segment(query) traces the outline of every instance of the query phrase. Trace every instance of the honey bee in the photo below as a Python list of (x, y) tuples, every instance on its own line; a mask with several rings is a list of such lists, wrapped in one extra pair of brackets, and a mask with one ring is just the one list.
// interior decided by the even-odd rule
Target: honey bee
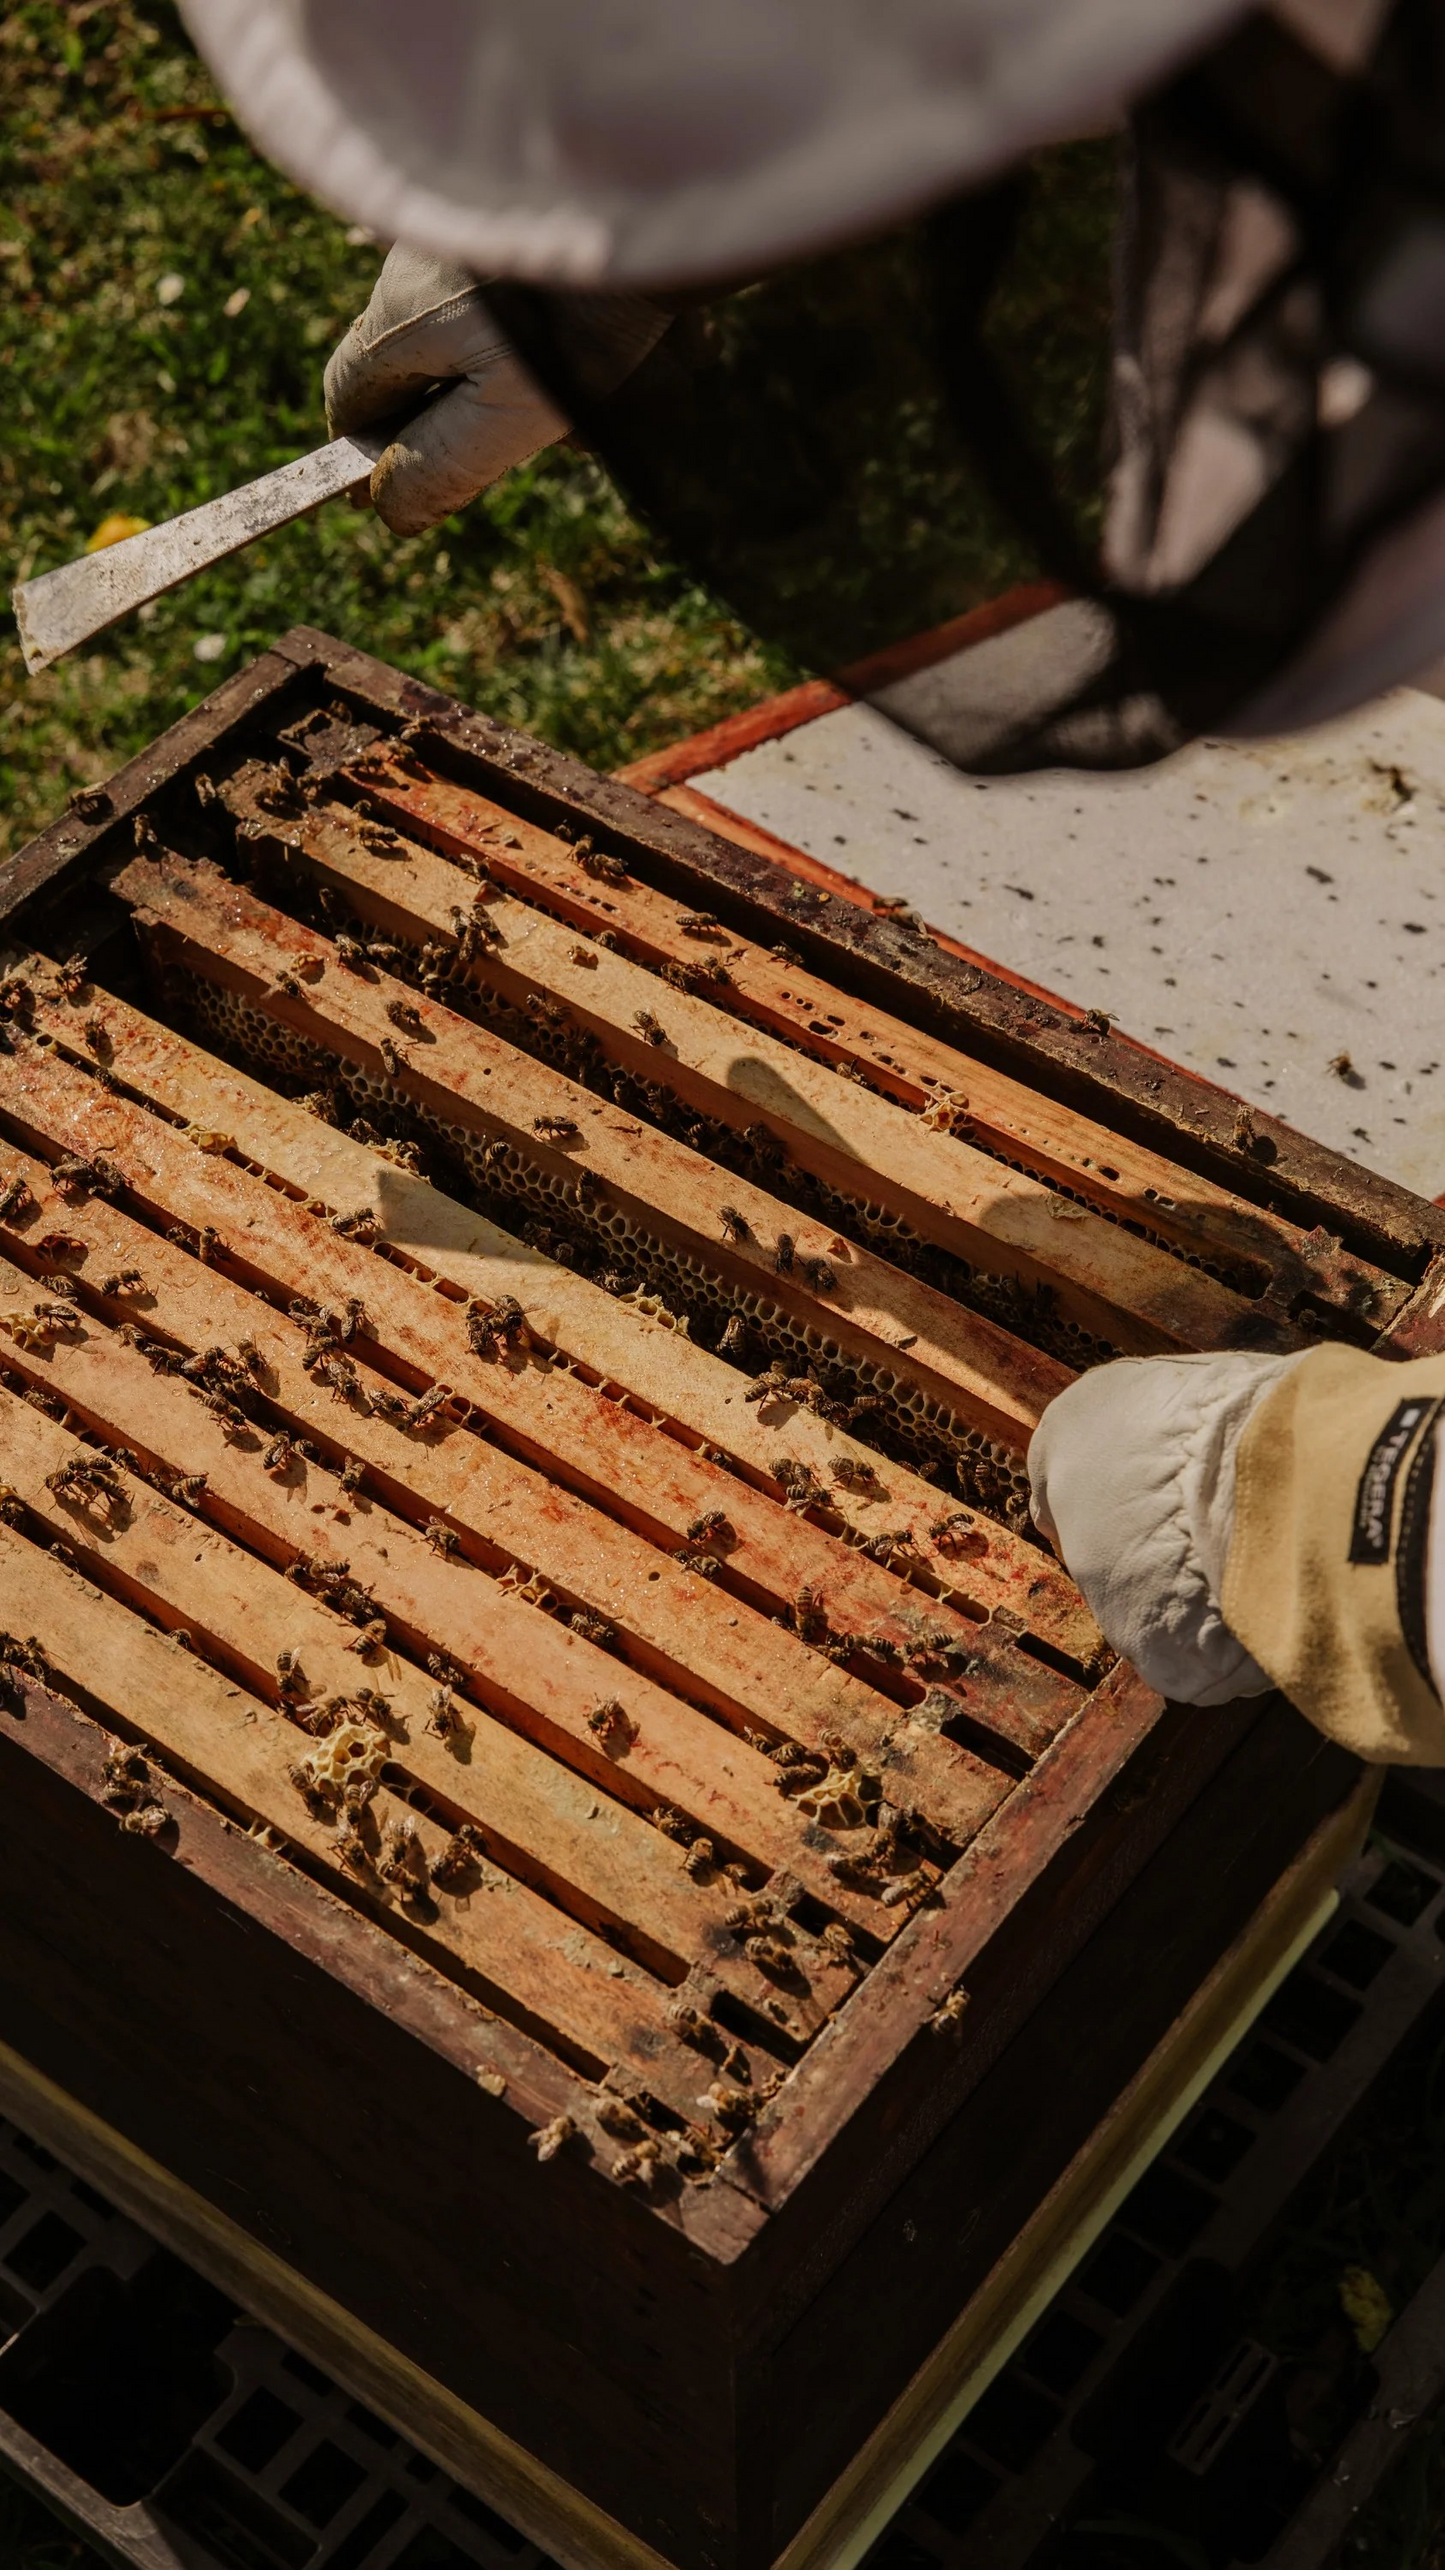
[(666, 1030), (652, 1013), (646, 1010), (639, 1010), (633, 1013), (632, 1024), (648, 1043), (655, 1046), (662, 1046), (668, 1041)]
[(570, 1630), (597, 1647), (609, 1650), (615, 1647), (617, 1639), (615, 1628), (603, 1618), (583, 1607), (573, 1611), (569, 1618)]
[(616, 885), (626, 884), (629, 880), (627, 867), (620, 858), (608, 852), (596, 849), (591, 844), (590, 840), (584, 837), (576, 842), (575, 852), (586, 873), (594, 878)]
[(0, 1521), (16, 1529), (22, 1528), (26, 1521), (27, 1511), (23, 1496), (10, 1485), (0, 1485)]
[(587, 1718), (588, 1728), (609, 1748), (616, 1748), (620, 1753), (631, 1747), (637, 1736), (637, 1726), (617, 1698), (609, 1698), (600, 1703)]
[(826, 1504), (829, 1494), (807, 1464), (785, 1456), (779, 1458), (774, 1466), (775, 1476), (783, 1487), (786, 1506), (797, 1513), (813, 1505)]
[(745, 1351), (747, 1340), (746, 1325), (741, 1315), (735, 1312), (730, 1315), (718, 1343), (718, 1353), (725, 1357), (741, 1356)]
[(563, 2112), (528, 2136), (528, 2143), (536, 2152), (540, 2163), (548, 2162), (556, 2157), (578, 2130), (575, 2119), (569, 2114)]
[(515, 1348), (525, 1344), (528, 1335), (525, 1316), (519, 1302), (511, 1295), (503, 1295), (489, 1308), (475, 1301), (468, 1305), (466, 1322), (469, 1345), (476, 1354), (494, 1357), (501, 1348)]
[(94, 1194), (109, 1198), (120, 1192), (126, 1182), (118, 1168), (101, 1153), (88, 1157), (67, 1154), (55, 1163), (53, 1174), (56, 1183), (66, 1195)]
[(19, 1221), (34, 1208), (35, 1198), (26, 1180), (18, 1173), (14, 1173), (0, 1185), (0, 1220), (11, 1222)]
[(235, 1148), (235, 1137), (229, 1133), (195, 1123), (188, 1123), (182, 1129), (182, 1137), (208, 1156), (222, 1156)]
[(649, 2189), (653, 2186), (657, 2164), (661, 2156), (661, 2144), (650, 2136), (618, 2155), (612, 2164), (610, 2174), (615, 2183), (622, 2184), (637, 2183)]
[(835, 1289), (837, 1281), (836, 1274), (825, 1259), (819, 1256), (805, 1256), (798, 1263), (804, 1278), (820, 1293), (830, 1293)]
[(736, 2088), (724, 2087), (720, 2081), (716, 2083), (699, 2097), (698, 2102), (728, 2134), (735, 2135), (745, 2129), (754, 2119), (759, 2109), (759, 2100)]
[(578, 1138), (579, 1128), (574, 1119), (558, 1114), (546, 1113), (533, 1117), (533, 1129), (547, 1140), (564, 1141)]
[(828, 1639), (830, 1629), (825, 1608), (812, 1588), (806, 1584), (799, 1588), (792, 1610), (794, 1626), (800, 1638), (809, 1645), (820, 1645)]
[(155, 1299), (142, 1271), (135, 1268), (124, 1268), (102, 1279), (99, 1290), (103, 1297), (138, 1296), (145, 1299)]
[(396, 1047), (387, 1038), (381, 1038), (378, 1048), (383, 1067), (388, 1077), (397, 1080), (408, 1066)]
[(262, 1467), (265, 1472), (282, 1477), (288, 1473), (293, 1459), (294, 1448), (290, 1438), (284, 1431), (278, 1433), (266, 1446), (262, 1456)]
[(12, 971), (0, 977), (0, 1016), (27, 1021), (34, 1016), (35, 994), (26, 975), (19, 971)]
[(953, 1988), (930, 2016), (928, 2022), (933, 2031), (941, 2034), (956, 2030), (963, 2020), (969, 2004), (970, 1994), (959, 1984)]
[(689, 1542), (716, 1547), (734, 1544), (737, 1540), (735, 1530), (722, 1510), (713, 1507), (693, 1520), (686, 1529)]
[(159, 1836), (170, 1824), (170, 1815), (160, 1803), (140, 1804), (121, 1815), (119, 1825), (125, 1832), (150, 1837)]
[(336, 935), (334, 942), (334, 950), (339, 961), (349, 969), (368, 978), (374, 977), (364, 943), (351, 933), (344, 932)]
[(850, 1490), (864, 1490), (883, 1495), (883, 1487), (872, 1464), (864, 1459), (844, 1455), (830, 1459), (829, 1467), (832, 1477), (844, 1488)]
[(442, 1557), (456, 1557), (460, 1551), (459, 1537), (440, 1518), (430, 1519), (423, 1529), (425, 1539), (431, 1548)]
[(276, 1656), (278, 1692), (283, 1701), (303, 1701), (307, 1693), (307, 1684), (301, 1662), (300, 1649), (288, 1647), (279, 1651)]
[(82, 1036), (88, 1051), (104, 1062), (110, 1059), (114, 1049), (110, 1034), (103, 1021), (93, 1017), (86, 1021), (82, 1029)]
[(920, 1869), (890, 1880), (884, 1885), (879, 1896), (884, 1907), (894, 1908), (930, 1890), (930, 1878)]
[(716, 1860), (716, 1851), (713, 1842), (705, 1836), (700, 1836), (692, 1842), (683, 1859), (683, 1870), (694, 1880), (703, 1879), (712, 1869)]
[(329, 1227), (341, 1237), (369, 1243), (379, 1236), (381, 1227), (374, 1212), (368, 1207), (362, 1207), (347, 1213), (336, 1213), (329, 1218)]
[(379, 1616), (369, 1620), (345, 1647), (347, 1651), (367, 1659), (385, 1649), (387, 1630), (385, 1618)]
[(383, 1880), (395, 1887), (405, 1906), (420, 1906), (426, 1903), (430, 1889), (431, 1875), (424, 1847), (415, 1829), (408, 1824), (397, 1824), (389, 1835), (377, 1869)]
[(674, 1842), (686, 1846), (690, 1845), (696, 1833), (693, 1824), (676, 1807), (660, 1802), (647, 1816), (660, 1833)]
[(1085, 1023), (1092, 1034), (1105, 1039), (1110, 1035), (1114, 1019), (1113, 1013), (1097, 1008), (1090, 1008), (1085, 1013)]
[(729, 1205), (724, 1205), (719, 1210), (719, 1217), (725, 1238), (730, 1242), (743, 1242), (752, 1238), (751, 1227), (746, 1218), (739, 1210)]
[(448, 1686), (436, 1688), (429, 1698), (426, 1728), (446, 1743), (458, 1742), (470, 1736), (471, 1728)]
[(405, 1425), (411, 1429), (421, 1428), (435, 1421), (437, 1415), (453, 1397), (452, 1388), (444, 1383), (437, 1383), (416, 1397), (407, 1407)]
[(109, 1456), (83, 1451), (68, 1459), (46, 1477), (46, 1487), (57, 1497), (77, 1496), (82, 1500), (108, 1507), (113, 1515), (129, 1508), (129, 1500), (118, 1466)]
[(343, 1491), (352, 1492), (361, 1486), (365, 1476), (365, 1466), (360, 1458), (348, 1458), (342, 1469), (340, 1476), (340, 1484)]
[(431, 1876), (433, 1886), (455, 1894), (470, 1888), (479, 1865), (485, 1858), (485, 1842), (479, 1830), (471, 1824), (463, 1824), (453, 1835), (432, 1865)]
[(288, 969), (277, 973), (274, 987), (277, 992), (292, 999), (301, 999), (304, 995), (303, 985), (297, 975)]
[(399, 998), (392, 998), (386, 1004), (386, 1014), (389, 1020), (401, 1030), (413, 1036), (420, 1036), (424, 1031), (422, 1018), (414, 1005)]
[(677, 925), (683, 934), (696, 937), (705, 937), (720, 932), (720, 924), (715, 915), (704, 911), (680, 914)]
[[(77, 954), (56, 967), (54, 988), (56, 995), (72, 1003), (81, 999), (90, 985), (85, 958)], [(142, 844), (139, 835), (141, 828), (149, 826), (136, 816), (137, 845)]]

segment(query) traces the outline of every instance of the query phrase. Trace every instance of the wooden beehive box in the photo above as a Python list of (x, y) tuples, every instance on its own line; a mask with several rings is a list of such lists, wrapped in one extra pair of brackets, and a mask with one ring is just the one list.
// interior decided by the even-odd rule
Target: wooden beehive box
[(407, 2423), (572, 2560), (762, 2570), (786, 2551), (1003, 2251), (1356, 1775), (1277, 1701), (1202, 1715), (1167, 1709), (1108, 1654), (1071, 1584), (1026, 1529), (1023, 1449), (1042, 1407), (1076, 1367), (1111, 1352), (1300, 1343), (1313, 1331), (1413, 1352), (1437, 1344), (1445, 1216), (1131, 1048), (304, 628), (244, 673), (20, 856), (0, 891), (0, 1622), (12, 1675), (0, 1727), (0, 2090), (248, 2299), (407, 2412)]

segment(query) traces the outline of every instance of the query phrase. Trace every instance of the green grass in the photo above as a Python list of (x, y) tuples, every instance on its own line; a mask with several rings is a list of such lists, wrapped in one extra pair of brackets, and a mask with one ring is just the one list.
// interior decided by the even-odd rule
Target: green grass
[[(187, 114), (215, 97), (165, 0), (21, 0), (0, 14), (0, 570), (9, 584), (72, 557), (110, 511), (159, 520), (283, 462), (325, 438), (320, 379), (326, 354), (368, 295), (382, 254), (277, 176), (227, 119)], [(313, 621), (605, 768), (718, 718), (791, 675), (681, 572), (660, 561), (595, 464), (566, 448), (518, 471), (472, 509), (419, 539), (395, 540), (372, 516), (336, 504), (194, 581), (37, 680), (26, 681), (11, 621), (0, 628), (0, 854), (11, 852), (81, 784), (107, 772), (295, 620)]]
[[(325, 437), (320, 378), (327, 353), (368, 296), (382, 253), (291, 186), (251, 151), (186, 42), (170, 0), (17, 0), (0, 14), (0, 565), (3, 587), (73, 557), (109, 513), (158, 521), (290, 459)], [(16, 849), (79, 785), (105, 774), (296, 620), (311, 621), (606, 769), (700, 728), (800, 674), (654, 547), (591, 458), (567, 446), (546, 454), (427, 536), (398, 541), (369, 514), (335, 504), (198, 578), (28, 683), (10, 618), (0, 616), (0, 858)], [(831, 267), (796, 269), (730, 308), (744, 342), (759, 319), (796, 365), (805, 346), (795, 437), (805, 483), (814, 451), (828, 453), (837, 482), (831, 527), (774, 550), (745, 512), (718, 571), (759, 615), (798, 585), (794, 633), (840, 658), (992, 594), (1034, 567), (939, 424), (928, 370), (917, 368), (912, 251), (903, 236)], [(1095, 521), (1113, 195), (1110, 147), (1084, 144), (1045, 156), (1018, 258), (992, 315), (1036, 414), (1039, 434), (1086, 527)], [(789, 396), (768, 414), (752, 408), (742, 386), (763, 488), (775, 497)]]

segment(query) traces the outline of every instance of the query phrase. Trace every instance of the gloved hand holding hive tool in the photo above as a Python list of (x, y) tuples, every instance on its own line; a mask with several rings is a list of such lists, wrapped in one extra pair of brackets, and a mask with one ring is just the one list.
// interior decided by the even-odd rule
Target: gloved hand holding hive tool
[[(567, 434), (568, 424), (518, 359), (490, 310), (483, 287), (465, 266), (398, 244), (385, 261), (368, 304), (334, 352), (324, 373), (327, 416), (332, 437), (360, 432), (401, 417), (405, 421), (375, 464), (370, 499), (395, 534), (416, 534), (465, 505), (514, 465)], [(591, 387), (601, 397), (642, 359), (666, 327), (667, 314), (639, 295), (573, 299), (574, 338)]]
[[(1177, 0), (899, 0), (899, 6), (565, 0), (416, 7), (399, 46), (388, 0), (184, 0), (190, 30), (260, 143), (307, 184), (399, 246), (326, 374), (333, 431), (366, 427), (427, 400), (374, 468), (374, 504), (399, 533), (427, 527), (574, 423), (687, 565), (806, 666), (852, 666), (968, 605), (947, 510), (921, 510), (908, 477), (926, 444), (944, 489), (984, 482), (1076, 598), (1035, 671), (1011, 665), (995, 702), (962, 652), (879, 691), (890, 717), (964, 768), (1139, 765), (1204, 732), (1268, 736), (1359, 704), (1445, 650), (1445, 285), (1436, 251), (1445, 199), (1435, 143), (1445, 92), (1437, 16), (1427, 0)], [(1030, 1451), (1036, 1522), (1062, 1553), (1111, 1642), (1169, 1695), (1206, 1706), (1277, 1684), (1323, 1728), (1372, 1759), (1445, 1761), (1445, 1536), (1432, 1532), (1430, 1499), (1445, 1357), (1401, 1365), (1333, 1345), (1302, 1354), (1133, 1359), (1086, 1374), (1047, 1413)], [(1091, 560), (979, 329), (1019, 215), (1004, 176), (1037, 144), (1131, 117), (1114, 352), (1112, 469), (1101, 558)], [(890, 463), (908, 499), (887, 505)]]

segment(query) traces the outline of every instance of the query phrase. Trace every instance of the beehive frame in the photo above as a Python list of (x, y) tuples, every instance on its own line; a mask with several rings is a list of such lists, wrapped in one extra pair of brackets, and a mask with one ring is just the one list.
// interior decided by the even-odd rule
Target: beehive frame
[[(1021, 1451), (1070, 1364), (1116, 1349), (1300, 1344), (1313, 1328), (1413, 1353), (1435, 1343), (1445, 1216), (1065, 1014), (303, 628), (32, 844), (0, 890), (9, 1048), (0, 1053), (0, 1623), (22, 1641), (0, 1753), (11, 1786), (12, 1982), (46, 1953), (43, 1998), (16, 1992), (3, 2041), (269, 2240), (289, 2222), (295, 2263), (663, 2558), (750, 2570), (779, 2553), (976, 2279), (1351, 1774), (1278, 1708), (1186, 1719), (1113, 1665), (1075, 1592), (1023, 1525)], [(1137, 1968), (1127, 2010), (1045, 2119), (1028, 2111), (1050, 2055), (1038, 2003), (1118, 1975), (1183, 1859), (1225, 1832), (1206, 1890)], [(871, 2301), (890, 2224), (939, 2233), (926, 2285)], [(263, 2106), (241, 2107), (221, 2076), (220, 1993)], [(162, 2059), (124, 2019), (142, 1954)], [(478, 2221), (456, 2155), (476, 2154), (506, 2249)], [(987, 2208), (950, 2225), (947, 2190), (989, 2166)], [(169, 1936), (206, 1954), (212, 1989), (156, 1957)], [(453, 2246), (419, 2246), (419, 2192)]]

